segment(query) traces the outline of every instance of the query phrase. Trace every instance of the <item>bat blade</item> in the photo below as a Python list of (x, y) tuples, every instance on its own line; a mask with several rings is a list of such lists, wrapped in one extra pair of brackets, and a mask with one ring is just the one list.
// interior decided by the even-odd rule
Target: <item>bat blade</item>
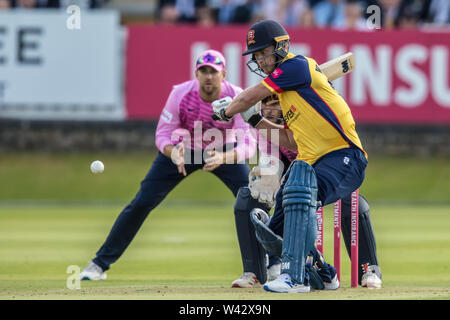
[(349, 52), (345, 54), (334, 59), (328, 61), (324, 63), (319, 66), (321, 70), (327, 77), (330, 82), (335, 80), (351, 72), (355, 69), (355, 60), (354, 56), (352, 52)]

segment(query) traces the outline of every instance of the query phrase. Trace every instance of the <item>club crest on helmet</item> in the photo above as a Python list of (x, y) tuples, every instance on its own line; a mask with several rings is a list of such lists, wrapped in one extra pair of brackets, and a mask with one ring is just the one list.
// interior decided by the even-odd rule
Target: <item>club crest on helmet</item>
[(255, 35), (255, 31), (253, 30), (249, 30), (248, 32), (247, 41), (247, 45), (253, 44), (256, 43), (254, 39)]

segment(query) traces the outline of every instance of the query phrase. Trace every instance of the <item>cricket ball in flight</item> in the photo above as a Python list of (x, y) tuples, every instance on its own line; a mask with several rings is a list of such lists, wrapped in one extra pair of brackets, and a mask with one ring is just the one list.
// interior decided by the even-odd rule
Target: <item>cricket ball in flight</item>
[(100, 173), (102, 173), (104, 170), (104, 165), (101, 161), (97, 160), (96, 160), (92, 162), (90, 166), (91, 172), (95, 174)]

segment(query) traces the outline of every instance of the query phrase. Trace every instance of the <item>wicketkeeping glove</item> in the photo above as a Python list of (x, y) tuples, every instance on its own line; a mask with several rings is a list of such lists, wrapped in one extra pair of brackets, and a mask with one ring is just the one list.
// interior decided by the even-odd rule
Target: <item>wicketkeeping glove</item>
[(212, 104), (213, 109), (214, 113), (212, 117), (214, 121), (222, 121), (226, 122), (230, 121), (233, 117), (228, 117), (225, 115), (225, 111), (228, 106), (232, 101), (231, 97), (227, 96), (227, 97), (217, 100), (213, 101)]
[(252, 197), (262, 203), (266, 203), (271, 207), (273, 207), (276, 201), (276, 195), (280, 187), (280, 181), (283, 173), (284, 165), (282, 161), (272, 156), (263, 155), (260, 159), (259, 164), (252, 169), (249, 175), (249, 187)]

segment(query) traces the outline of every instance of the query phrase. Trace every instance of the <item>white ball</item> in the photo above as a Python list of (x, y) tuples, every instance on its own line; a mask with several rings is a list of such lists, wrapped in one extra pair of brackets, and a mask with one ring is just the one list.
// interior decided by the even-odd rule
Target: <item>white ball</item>
[(101, 161), (97, 160), (91, 163), (90, 168), (93, 174), (94, 173), (102, 173), (104, 170), (104, 165)]

